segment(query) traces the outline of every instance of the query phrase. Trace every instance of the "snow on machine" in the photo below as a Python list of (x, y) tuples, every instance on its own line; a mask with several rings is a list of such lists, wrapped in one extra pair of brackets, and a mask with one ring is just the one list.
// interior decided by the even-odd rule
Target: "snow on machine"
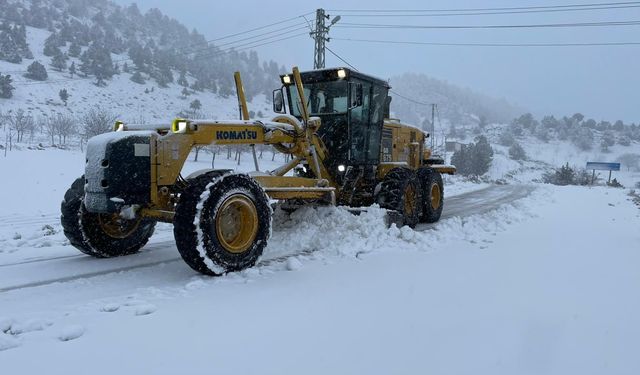
[[(116, 122), (115, 131), (92, 138), (88, 143), (85, 174), (74, 182), (66, 193), (61, 206), (61, 222), (69, 242), (83, 253), (97, 257), (113, 257), (136, 253), (145, 245), (153, 233), (156, 221), (172, 223), (177, 248), (185, 262), (196, 271), (210, 275), (219, 275), (252, 267), (262, 254), (271, 233), (272, 200), (278, 201), (289, 210), (307, 204), (319, 204), (364, 207), (377, 204), (393, 213), (398, 225), (415, 226), (418, 222), (438, 222), (442, 211), (444, 194), (441, 174), (455, 174), (455, 167), (444, 165), (443, 160), (431, 157), (431, 151), (426, 146), (427, 133), (389, 117), (390, 99), (388, 82), (345, 68), (327, 69), (303, 72), (294, 67), (292, 74), (281, 75), (282, 87), (273, 92), (273, 106), (277, 116), (270, 121), (250, 120), (239, 72), (235, 77), (242, 120), (216, 121), (212, 120), (176, 119), (171, 124), (152, 126)], [(204, 170), (184, 178), (180, 173), (193, 147), (212, 145), (271, 145), (279, 152), (291, 155), (290, 161), (275, 170), (261, 173), (253, 148), (256, 172), (244, 174), (226, 170)]]

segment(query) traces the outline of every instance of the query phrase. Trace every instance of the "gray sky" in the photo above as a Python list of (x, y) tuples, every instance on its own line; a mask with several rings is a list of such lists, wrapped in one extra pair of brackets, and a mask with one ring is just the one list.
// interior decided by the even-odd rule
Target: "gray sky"
[[(589, 118), (612, 120), (621, 119), (627, 122), (640, 122), (640, 46), (556, 47), (515, 48), (499, 47), (461, 47), (372, 44), (333, 40), (327, 46), (360, 70), (384, 78), (407, 72), (419, 72), (497, 97), (501, 97), (532, 110), (538, 115), (549, 113), (561, 115), (579, 111)], [(136, 0), (142, 12), (154, 7), (212, 39), (311, 12), (320, 7), (327, 9), (428, 9), (483, 8), (598, 3), (608, 0), (524, 1), (507, 1), (435, 0), (427, 2), (415, 0), (370, 0), (366, 2), (349, 0), (299, 1), (276, 1)], [(586, 27), (578, 28), (453, 30), (449, 29), (395, 30), (333, 28), (330, 35), (335, 38), (348, 38), (453, 43), (561, 43), (640, 42), (640, 26)], [(640, 7), (614, 10), (496, 15), (436, 17), (347, 17), (348, 13), (327, 12), (333, 16), (340, 14), (343, 18), (338, 24), (357, 23), (432, 25), (461, 25), (538, 24), (640, 20)], [(260, 58), (275, 60), (288, 67), (298, 65), (303, 69), (311, 69), (313, 64), (313, 42), (307, 35), (257, 48)], [(327, 52), (327, 66), (345, 65)], [(116, 0), (126, 6), (132, 1)], [(294, 25), (294, 21), (273, 28)]]

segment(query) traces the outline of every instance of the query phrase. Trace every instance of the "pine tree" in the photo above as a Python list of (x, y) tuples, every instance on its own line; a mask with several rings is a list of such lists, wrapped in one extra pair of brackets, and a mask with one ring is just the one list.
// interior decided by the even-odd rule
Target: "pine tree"
[(57, 54), (53, 56), (51, 63), (51, 66), (56, 70), (62, 72), (62, 71), (67, 69), (67, 56), (63, 54), (59, 49), (57, 53)]
[(76, 58), (80, 56), (82, 52), (81, 46), (77, 43), (78, 42), (73, 41), (70, 46), (68, 51), (68, 55)]
[(69, 68), (69, 72), (72, 78), (73, 78), (73, 77), (76, 73), (76, 69), (75, 62), (72, 62), (71, 66)]
[(575, 171), (567, 164), (563, 166), (558, 170), (556, 170), (555, 175), (555, 180), (557, 185), (564, 186), (574, 184), (575, 178)]
[(33, 63), (29, 65), (27, 69), (27, 73), (23, 76), (30, 79), (39, 81), (43, 81), (47, 80), (48, 76), (47, 72), (45, 67), (37, 61), (34, 61)]
[(201, 102), (197, 99), (196, 99), (190, 103), (190, 109), (194, 111), (194, 112), (199, 111), (202, 107), (202, 106)]
[(485, 136), (479, 136), (476, 140), (475, 146), (473, 150), (472, 169), (472, 173), (476, 175), (482, 175), (486, 173), (489, 169), (493, 158), (494, 152)]
[(130, 78), (130, 80), (136, 83), (140, 84), (144, 84), (145, 82), (145, 80), (141, 73), (138, 71), (136, 71)]
[(65, 89), (61, 89), (59, 92), (59, 96), (62, 101), (64, 102), (66, 108), (68, 102), (69, 96), (68, 91)]
[(181, 86), (185, 87), (185, 88), (189, 86), (188, 82), (186, 78), (186, 74), (185, 70), (182, 70), (178, 79), (177, 83)]
[(57, 34), (56, 33), (52, 33), (45, 41), (44, 45), (44, 49), (43, 52), (45, 56), (51, 57), (61, 53), (60, 49), (59, 48), (60, 43), (59, 43)]
[(104, 45), (98, 42), (94, 42), (89, 47), (80, 57), (81, 62), (80, 71), (87, 75), (95, 75), (98, 80), (101, 81), (111, 78), (115, 74), (110, 52), (104, 47)]
[(8, 99), (12, 97), (13, 95), (13, 90), (16, 88), (10, 83), (12, 83), (12, 79), (10, 75), (4, 75), (0, 74), (0, 98)]
[(454, 153), (451, 159), (451, 163), (456, 167), (459, 174), (463, 175), (467, 175), (471, 174), (470, 171), (470, 165), (471, 145), (462, 145), (461, 149)]
[(0, 23), (0, 60), (4, 60), (13, 63), (20, 63), (23, 58), (32, 58), (33, 56), (26, 41), (26, 27), (23, 25), (16, 25), (12, 27), (6, 23)]
[(526, 160), (526, 155), (525, 151), (519, 143), (515, 142), (509, 149), (509, 157), (514, 160)]
[(476, 140), (476, 144), (463, 145), (461, 149), (455, 152), (451, 160), (452, 164), (458, 168), (458, 172), (462, 175), (474, 175), (479, 176), (484, 174), (489, 170), (493, 157), (493, 151), (485, 136), (479, 136)]

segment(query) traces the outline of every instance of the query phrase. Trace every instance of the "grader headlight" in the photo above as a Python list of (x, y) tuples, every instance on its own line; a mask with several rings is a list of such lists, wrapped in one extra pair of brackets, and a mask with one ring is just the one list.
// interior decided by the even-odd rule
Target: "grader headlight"
[(117, 132), (123, 131), (127, 130), (126, 129), (124, 122), (120, 121), (116, 121), (114, 125), (114, 129), (113, 130)]
[(181, 134), (188, 133), (190, 129), (188, 121), (183, 119), (177, 119), (173, 121), (172, 126), (172, 132), (174, 133)]
[(337, 76), (341, 79), (347, 78), (346, 77), (346, 71), (343, 69), (339, 69), (337, 72)]
[(285, 76), (282, 76), (282, 83), (285, 85), (290, 85), (292, 82), (291, 76), (287, 75), (283, 75)]

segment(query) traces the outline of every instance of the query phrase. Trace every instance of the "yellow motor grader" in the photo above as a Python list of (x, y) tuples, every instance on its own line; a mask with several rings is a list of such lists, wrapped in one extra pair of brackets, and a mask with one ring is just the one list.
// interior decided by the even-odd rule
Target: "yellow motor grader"
[[(431, 157), (431, 151), (425, 147), (426, 133), (389, 117), (390, 99), (388, 82), (345, 68), (326, 69), (303, 72), (294, 67), (292, 74), (281, 75), (282, 87), (273, 92), (273, 109), (278, 115), (270, 121), (250, 120), (239, 72), (234, 75), (242, 120), (217, 121), (211, 120), (177, 119), (170, 124), (149, 126), (116, 122), (114, 131), (94, 137), (88, 142), (85, 174), (74, 182), (67, 192), (61, 205), (61, 222), (69, 242), (82, 252), (95, 257), (113, 257), (136, 253), (148, 242), (157, 221), (172, 223), (177, 248), (185, 262), (196, 271), (210, 275), (219, 275), (252, 267), (262, 254), (271, 233), (272, 202), (278, 201), (289, 209), (305, 204), (319, 204), (364, 207), (376, 204), (394, 214), (399, 225), (415, 226), (419, 222), (437, 222), (443, 209), (443, 186), (441, 174), (454, 174), (455, 168)], [(260, 172), (254, 148), (255, 173), (239, 173), (229, 170), (203, 170), (186, 177), (180, 174), (193, 147), (212, 145), (271, 145), (280, 152), (291, 156), (290, 161), (275, 170)]]

